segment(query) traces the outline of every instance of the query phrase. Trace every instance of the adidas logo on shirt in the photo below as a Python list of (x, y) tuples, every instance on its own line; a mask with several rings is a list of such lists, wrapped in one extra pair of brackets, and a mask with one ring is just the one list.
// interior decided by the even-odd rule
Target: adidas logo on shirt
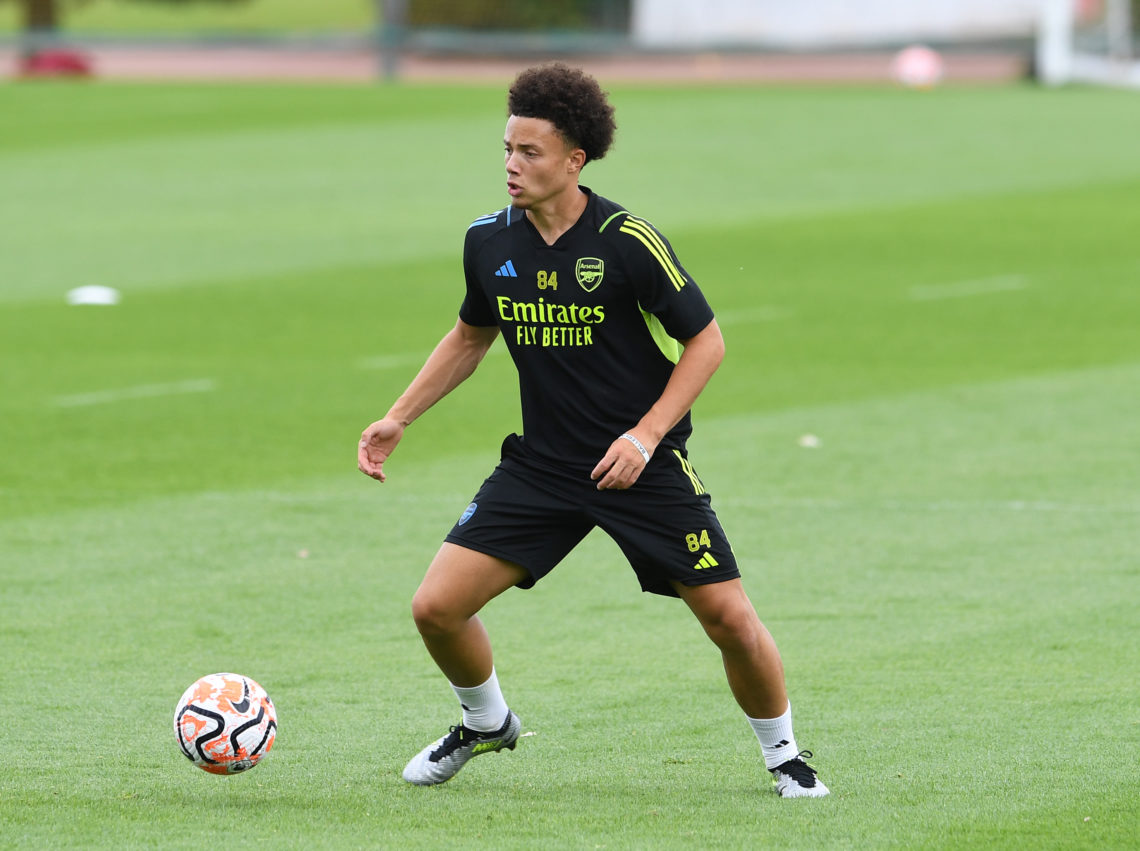
[(518, 277), (518, 275), (512, 261), (509, 260), (499, 268), (495, 273), (495, 277)]

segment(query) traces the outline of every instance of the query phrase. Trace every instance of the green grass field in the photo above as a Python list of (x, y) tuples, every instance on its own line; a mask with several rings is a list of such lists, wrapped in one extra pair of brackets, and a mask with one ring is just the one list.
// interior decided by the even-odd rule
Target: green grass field
[[(508, 593), (485, 612), (507, 697), (531, 732), (514, 753), (478, 760), (443, 788), (409, 788), (398, 775), (408, 757), (458, 719), (453, 697), (417, 640), (407, 603), (440, 539), (496, 460), (499, 439), (519, 424), (513, 370), (501, 352), (407, 433), (382, 487), (355, 471), (355, 439), (403, 388), (455, 315), (462, 293), (459, 252), (467, 223), (506, 202), (501, 171), (502, 93), (499, 88), (102, 85), (0, 86), (0, 650), (0, 847), (547, 848), (1133, 848), (1140, 833), (1140, 702), (1137, 612), (1140, 599), (1140, 158), (1135, 94), (1017, 87), (934, 91), (612, 87), (620, 126), (616, 150), (585, 171), (585, 183), (661, 226), (718, 311), (730, 355), (699, 403), (691, 454), (735, 543), (749, 592), (784, 653), (800, 739), (834, 793), (823, 801), (782, 801), (771, 794), (755, 740), (726, 689), (716, 653), (680, 603), (640, 594), (615, 545), (595, 534), (535, 591)], [(276, 700), (281, 728), (272, 756), (251, 774), (221, 779), (190, 767), (175, 746), (170, 719), (179, 694), (198, 676), (225, 669), (255, 677)], [(68, 307), (64, 293), (86, 283), (120, 288), (118, 307)]]
[[(142, 32), (209, 33), (256, 33), (290, 31), (320, 32), (325, 31), (367, 31), (376, 25), (374, 0), (246, 0), (239, 2), (164, 3), (141, 0), (98, 0), (98, 2), (63, 5), (63, 23), (66, 30), (77, 33), (97, 34)], [(0, 3), (0, 33), (17, 29), (22, 21), (18, 3)]]

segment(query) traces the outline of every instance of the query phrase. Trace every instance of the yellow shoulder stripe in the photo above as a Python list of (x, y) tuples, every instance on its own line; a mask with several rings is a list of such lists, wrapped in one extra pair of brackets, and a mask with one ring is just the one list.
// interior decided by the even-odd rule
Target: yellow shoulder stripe
[(686, 282), (684, 277), (672, 259), (668, 250), (660, 236), (645, 222), (628, 215), (621, 226), (620, 231), (635, 237), (646, 246), (651, 253), (655, 256), (668, 275), (676, 290), (680, 291)]

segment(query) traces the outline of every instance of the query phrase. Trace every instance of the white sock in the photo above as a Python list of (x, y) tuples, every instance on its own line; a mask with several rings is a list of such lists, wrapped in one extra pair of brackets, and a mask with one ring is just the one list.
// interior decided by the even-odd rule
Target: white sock
[(747, 717), (761, 745), (767, 768), (771, 770), (794, 758), (799, 752), (792, 729), (791, 704), (782, 716), (772, 719), (759, 719)]
[(452, 685), (463, 710), (463, 727), (482, 732), (493, 732), (499, 730), (505, 723), (509, 710), (501, 691), (494, 667), (490, 678), (481, 685), (469, 688), (463, 688)]

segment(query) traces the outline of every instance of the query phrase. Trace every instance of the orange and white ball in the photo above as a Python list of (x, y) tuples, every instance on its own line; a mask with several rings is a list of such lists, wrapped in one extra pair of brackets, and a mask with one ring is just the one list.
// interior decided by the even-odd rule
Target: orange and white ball
[(218, 673), (202, 677), (186, 690), (177, 704), (174, 717), (174, 731), (180, 749), (190, 761), (207, 772), (218, 774), (232, 774), (245, 771), (257, 765), (271, 749), (277, 732), (276, 712), (272, 701), (264, 689), (252, 679), (235, 673)]

